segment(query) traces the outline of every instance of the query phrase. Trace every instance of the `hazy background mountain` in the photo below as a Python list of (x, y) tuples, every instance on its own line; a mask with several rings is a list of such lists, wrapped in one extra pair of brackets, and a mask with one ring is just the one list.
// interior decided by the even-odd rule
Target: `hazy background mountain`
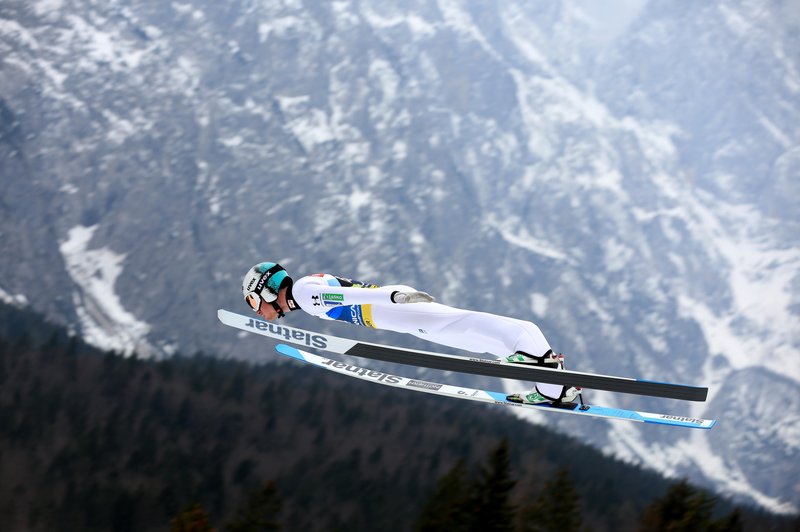
[[(329, 2), (188, 1), (183, 2), (12, 0), (0, 5), (0, 297), (46, 313), (102, 347), (151, 355), (200, 350), (270, 361), (270, 344), (237, 337), (216, 323), (217, 307), (243, 309), (238, 286), (245, 269), (262, 259), (277, 260), (297, 274), (326, 271), (380, 283), (405, 282), (435, 294), (441, 302), (532, 319), (576, 369), (711, 385), (710, 402), (696, 405), (591, 392), (590, 401), (627, 407), (719, 418), (718, 427), (708, 433), (542, 418), (620, 458), (645, 461), (667, 475), (682, 475), (775, 510), (796, 511), (800, 505), (800, 397), (800, 230), (796, 198), (800, 196), (800, 11), (794, 2), (614, 2), (588, 8), (576, 2)], [(321, 323), (293, 315), (295, 325), (320, 328)], [(363, 331), (339, 326), (337, 334), (365, 337)], [(384, 340), (407, 343), (408, 339), (382, 334)]]

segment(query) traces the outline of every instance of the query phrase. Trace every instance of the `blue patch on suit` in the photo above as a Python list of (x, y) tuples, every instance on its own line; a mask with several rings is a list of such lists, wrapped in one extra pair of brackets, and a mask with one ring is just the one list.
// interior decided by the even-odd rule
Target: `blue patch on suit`
[(340, 306), (325, 313), (327, 316), (335, 320), (342, 321), (358, 325), (365, 326), (367, 325), (364, 320), (361, 305), (348, 305), (346, 306)]

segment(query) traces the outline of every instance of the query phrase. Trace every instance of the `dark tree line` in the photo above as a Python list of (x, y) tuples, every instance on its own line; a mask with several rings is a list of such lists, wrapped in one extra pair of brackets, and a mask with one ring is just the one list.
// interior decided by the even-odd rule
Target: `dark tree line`
[[(763, 530), (795, 530), (797, 522), (745, 509), (738, 515), (727, 502), (710, 500), (686, 484), (684, 492), (672, 493), (668, 482), (654, 473), (611, 459), (571, 438), (520, 422), (499, 407), (470, 405), (371, 385), (291, 364), (257, 366), (200, 355), (151, 361), (98, 351), (34, 315), (0, 304), (0, 530), (7, 531), (81, 530), (85, 531), (214, 530), (349, 530), (473, 529), (480, 522), (483, 529), (528, 530), (569, 529), (613, 530), (668, 529), (674, 522), (733, 527), (739, 522)], [(536, 441), (535, 447), (497, 442)]]
[[(440, 479), (424, 503), (414, 526), (416, 532), (576, 532), (593, 529), (590, 525), (583, 526), (580, 495), (566, 468), (558, 468), (537, 495), (526, 502), (514, 503), (513, 491), (517, 484), (511, 473), (508, 441), (502, 440), (475, 474), (471, 475), (464, 461), (460, 460)], [(671, 486), (666, 493), (648, 506), (635, 527), (641, 532), (668, 531), (742, 532), (744, 528), (741, 510), (737, 508), (720, 518), (713, 517), (716, 500), (683, 480)], [(252, 494), (246, 505), (240, 508), (233, 520), (222, 528), (225, 532), (240, 532), (277, 531), (283, 528), (279, 518), (282, 502), (273, 482)], [(170, 522), (172, 532), (215, 532), (208, 513), (197, 503), (183, 511)]]
[[(270, 482), (262, 488), (251, 493), (247, 502), (238, 509), (231, 521), (223, 526), (222, 531), (227, 532), (266, 532), (277, 531), (283, 528), (280, 518), (282, 506), (282, 501), (274, 483)], [(170, 521), (170, 532), (213, 532), (217, 530), (211, 524), (212, 518), (199, 503), (194, 503), (182, 511)]]
[[(513, 477), (510, 464), (508, 442), (504, 439), (491, 453), (475, 475), (470, 474), (463, 460), (459, 460), (450, 471), (440, 478), (433, 491), (425, 502), (415, 525), (416, 532), (478, 532), (489, 531), (506, 532), (515, 530), (519, 532), (576, 532), (593, 529), (590, 523), (584, 524), (579, 493), (566, 468), (558, 468), (543, 486), (538, 495), (521, 500), (513, 495), (517, 482)], [(741, 510), (737, 508), (720, 518), (714, 518), (715, 498), (683, 481), (671, 486), (663, 497), (654, 500), (646, 509), (636, 525), (641, 532), (674, 531), (742, 532), (744, 528)]]

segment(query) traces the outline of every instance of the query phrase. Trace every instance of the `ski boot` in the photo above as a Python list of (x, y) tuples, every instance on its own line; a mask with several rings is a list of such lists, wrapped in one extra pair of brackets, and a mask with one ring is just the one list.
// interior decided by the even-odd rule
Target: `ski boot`
[[(544, 395), (536, 388), (528, 392), (514, 394), (507, 396), (507, 401), (524, 404), (544, 404), (561, 405), (571, 403), (580, 398), (581, 388), (577, 387), (564, 386), (559, 398), (555, 398), (549, 397)], [(564, 369), (564, 354), (555, 354), (552, 350), (548, 350), (542, 357), (535, 357), (523, 352), (519, 351), (504, 360), (510, 363), (528, 364), (542, 366), (554, 369)]]
[(518, 351), (514, 354), (498, 360), (503, 362), (516, 364), (529, 365), (534, 365), (547, 367), (555, 369), (563, 368), (563, 355), (560, 354), (556, 355), (552, 350), (548, 350), (544, 355), (538, 357), (529, 354), (522, 351)]
[(575, 387), (564, 387), (561, 396), (557, 399), (550, 398), (543, 395), (535, 388), (531, 391), (509, 395), (506, 399), (510, 402), (525, 404), (547, 404), (558, 405), (566, 403), (571, 403), (578, 399), (581, 392), (581, 388)]

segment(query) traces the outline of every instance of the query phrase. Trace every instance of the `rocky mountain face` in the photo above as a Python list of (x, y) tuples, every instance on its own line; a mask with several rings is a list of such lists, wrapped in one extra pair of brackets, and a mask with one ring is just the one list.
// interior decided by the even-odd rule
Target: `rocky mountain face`
[[(200, 350), (270, 361), (268, 344), (234, 337), (215, 322), (217, 307), (244, 310), (238, 287), (246, 268), (263, 259), (276, 260), (299, 275), (323, 271), (380, 283), (407, 282), (434, 294), (443, 303), (531, 319), (575, 369), (710, 385), (709, 403), (693, 405), (592, 392), (591, 402), (720, 419), (717, 429), (701, 434), (647, 427), (541, 418), (608, 451), (782, 512), (800, 508), (798, 455), (800, 364), (800, 213), (800, 10), (791, 2), (728, 1), (671, 3), (621, 0), (590, 8), (575, 2), (504, 2), (440, 0), (436, 2), (196, 0), (182, 2), (11, 0), (0, 7), (0, 297), (42, 311), (103, 347), (155, 356)], [(321, 329), (322, 323), (292, 315), (296, 326)], [(336, 334), (377, 339), (361, 330), (335, 328)], [(384, 340), (411, 345), (408, 339), (384, 335)]]

